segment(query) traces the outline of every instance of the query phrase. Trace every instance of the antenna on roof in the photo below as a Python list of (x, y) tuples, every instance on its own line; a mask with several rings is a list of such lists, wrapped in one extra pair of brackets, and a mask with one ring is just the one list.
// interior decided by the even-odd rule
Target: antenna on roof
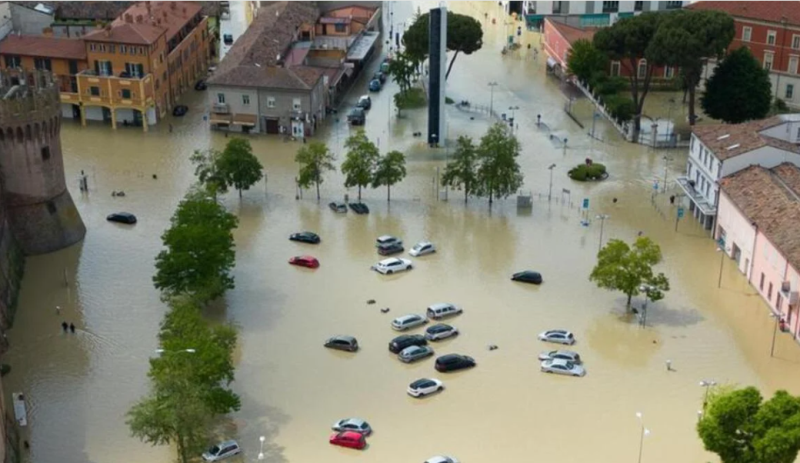
[(740, 147), (740, 144), (736, 143), (738, 144), (731, 145), (725, 149), (729, 151)]
[(722, 140), (730, 137), (730, 134), (726, 134), (722, 135), (718, 137), (717, 136), (717, 140)]

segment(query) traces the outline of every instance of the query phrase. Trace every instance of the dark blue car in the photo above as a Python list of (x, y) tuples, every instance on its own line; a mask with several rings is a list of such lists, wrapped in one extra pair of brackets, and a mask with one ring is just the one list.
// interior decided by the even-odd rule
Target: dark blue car
[(369, 90), (375, 92), (376, 92), (380, 91), (382, 86), (380, 81), (377, 79), (373, 79), (369, 84)]

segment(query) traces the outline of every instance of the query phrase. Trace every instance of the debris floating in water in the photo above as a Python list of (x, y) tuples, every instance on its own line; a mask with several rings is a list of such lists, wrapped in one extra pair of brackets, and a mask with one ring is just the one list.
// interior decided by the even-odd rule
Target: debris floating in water
[(380, 309), (380, 312), (383, 313), (388, 313), (390, 310), (390, 308), (386, 307), (388, 308), (384, 308)]
[(373, 299), (371, 299), (367, 301), (367, 304), (370, 305), (374, 304), (377, 302)]
[(488, 345), (488, 350), (490, 350), (490, 351), (498, 349), (498, 346), (493, 344), (489, 344), (491, 345)]

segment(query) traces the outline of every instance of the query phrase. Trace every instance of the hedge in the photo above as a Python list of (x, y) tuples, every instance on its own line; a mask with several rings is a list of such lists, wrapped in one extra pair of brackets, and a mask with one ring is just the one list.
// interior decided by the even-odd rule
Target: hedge
[(600, 180), (607, 177), (606, 168), (603, 164), (597, 163), (592, 163), (591, 165), (581, 164), (575, 167), (568, 172), (568, 175), (571, 179), (579, 181)]

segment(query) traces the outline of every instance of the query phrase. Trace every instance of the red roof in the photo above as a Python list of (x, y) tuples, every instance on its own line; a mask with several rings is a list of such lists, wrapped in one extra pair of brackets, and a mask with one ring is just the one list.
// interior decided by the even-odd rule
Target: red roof
[(108, 29), (98, 30), (84, 36), (85, 40), (120, 43), (147, 45), (155, 43), (162, 34), (166, 34), (166, 39), (170, 40), (179, 33), (181, 29), (199, 13), (202, 7), (196, 2), (141, 2), (133, 5), (129, 8), (113, 22)]
[(87, 56), (85, 44), (82, 40), (78, 39), (60, 38), (40, 36), (19, 36), (15, 34), (10, 34), (5, 39), (0, 42), (0, 54), (38, 57), (47, 58), (56, 58), (76, 60), (86, 60)]
[(556, 30), (561, 36), (571, 44), (580, 39), (585, 39), (592, 42), (593, 37), (597, 30), (597, 28), (579, 28), (548, 19), (546, 19)]
[(695, 10), (712, 10), (725, 12), (734, 17), (753, 19), (769, 22), (780, 23), (784, 17), (788, 25), (792, 25), (796, 26), (800, 25), (800, 3), (793, 1), (701, 1), (687, 6), (687, 8)]

